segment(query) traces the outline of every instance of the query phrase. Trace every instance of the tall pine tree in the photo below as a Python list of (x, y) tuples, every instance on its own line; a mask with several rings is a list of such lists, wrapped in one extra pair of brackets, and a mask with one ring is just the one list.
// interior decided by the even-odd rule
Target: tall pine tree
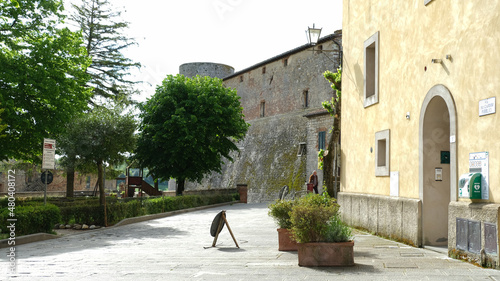
[[(117, 104), (128, 103), (132, 94), (134, 93), (133, 86), (136, 82), (126, 79), (130, 69), (135, 68), (139, 68), (141, 65), (124, 56), (121, 52), (128, 47), (136, 43), (122, 33), (128, 28), (129, 23), (122, 20), (121, 15), (121, 11), (116, 10), (107, 0), (82, 0), (80, 5), (72, 4), (75, 10), (71, 18), (80, 28), (84, 39), (83, 45), (92, 61), (87, 71), (91, 78), (87, 86), (93, 88), (93, 94), (91, 104), (98, 105), (111, 100)], [(67, 175), (67, 197), (72, 197), (74, 188), (74, 175), (77, 164), (76, 159), (77, 151), (68, 151), (65, 152), (67, 157), (65, 163)]]
[(92, 62), (87, 71), (92, 76), (88, 86), (93, 87), (93, 99), (94, 103), (98, 97), (103, 97), (107, 99), (130, 100), (130, 95), (134, 92), (133, 86), (136, 82), (127, 79), (127, 74), (131, 68), (139, 68), (141, 65), (124, 56), (121, 51), (130, 46), (136, 44), (133, 40), (124, 35), (123, 31), (128, 28), (129, 24), (121, 19), (121, 11), (114, 9), (108, 0), (83, 0), (80, 5), (73, 4), (75, 11), (71, 18), (76, 22), (81, 29), (84, 39), (84, 45), (87, 50), (88, 56), (92, 58)]

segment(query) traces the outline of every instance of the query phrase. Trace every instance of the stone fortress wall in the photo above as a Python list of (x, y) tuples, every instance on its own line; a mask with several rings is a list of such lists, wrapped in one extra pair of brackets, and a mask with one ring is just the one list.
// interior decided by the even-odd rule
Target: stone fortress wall
[[(206, 176), (201, 184), (186, 182), (186, 190), (221, 189), (234, 188), (238, 185), (248, 185), (248, 202), (260, 202), (275, 200), (280, 189), (284, 184), (296, 190), (305, 190), (305, 183), (313, 170), (317, 170), (318, 130), (325, 130), (328, 138), (333, 119), (328, 115), (322, 114), (321, 102), (331, 99), (333, 92), (328, 81), (322, 75), (327, 70), (335, 71), (339, 64), (339, 46), (333, 40), (341, 45), (341, 31), (334, 34), (323, 37), (314, 49), (307, 45), (301, 46), (250, 67), (227, 76), (223, 78), (225, 86), (237, 89), (246, 121), (251, 125), (244, 141), (238, 144), (240, 151), (233, 154), (234, 162), (227, 162), (220, 174), (214, 173)], [(206, 73), (202, 63), (181, 65), (180, 74), (197, 75), (194, 66), (200, 66), (200, 73)], [(298, 156), (300, 143), (308, 145), (306, 155)], [(319, 112), (317, 119), (304, 116)], [(318, 170), (318, 175), (321, 182), (322, 171)]]
[(230, 75), (234, 73), (234, 68), (230, 66), (223, 64), (207, 62), (194, 62), (192, 63), (188, 63), (182, 64), (179, 68), (179, 73), (187, 77), (193, 77), (197, 75), (204, 76), (217, 77), (221, 79)]

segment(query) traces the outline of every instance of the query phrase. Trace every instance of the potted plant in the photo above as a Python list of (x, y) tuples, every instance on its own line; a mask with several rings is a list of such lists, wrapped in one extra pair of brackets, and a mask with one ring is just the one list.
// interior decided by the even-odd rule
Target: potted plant
[(293, 201), (287, 200), (278, 200), (270, 205), (268, 214), (273, 217), (276, 222), (278, 226), (278, 233), (279, 251), (297, 251), (297, 245), (296, 241), (292, 239), (291, 230), (292, 225), (290, 219), (290, 212), (292, 211)]
[(339, 206), (334, 198), (330, 198), (327, 194), (320, 195), (316, 194), (310, 194), (307, 196), (296, 200), (290, 213), (290, 220), (292, 224), (292, 231), (293, 237), (298, 243), (298, 254), (299, 266), (350, 266), (354, 265), (354, 256), (353, 249), (354, 243), (352, 240), (350, 228), (341, 221), (338, 214)]

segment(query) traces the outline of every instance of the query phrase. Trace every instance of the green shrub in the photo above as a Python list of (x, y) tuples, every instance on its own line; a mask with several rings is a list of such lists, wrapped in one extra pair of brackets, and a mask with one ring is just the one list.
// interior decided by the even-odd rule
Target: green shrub
[(160, 213), (164, 211), (164, 202), (163, 198), (153, 198), (155, 199), (150, 199), (145, 202), (145, 209), (146, 213), (151, 214), (153, 214)]
[(326, 242), (346, 242), (352, 240), (352, 233), (351, 228), (344, 223), (340, 218), (338, 214), (332, 218), (328, 221), (327, 225), (326, 236), (325, 235)]
[[(22, 235), (40, 232), (50, 232), (55, 224), (60, 223), (68, 224), (69, 223), (104, 225), (104, 208), (99, 205), (99, 199), (95, 197), (80, 198), (50, 198), (46, 201), (53, 203), (46, 206), (43, 205), (43, 198), (16, 198), (16, 206), (15, 213), (18, 220), (16, 223), (16, 235)], [(107, 198), (106, 211), (108, 225), (114, 224), (126, 218), (171, 211), (182, 209), (233, 201), (234, 195), (218, 195), (208, 196), (190, 195), (174, 197), (138, 198), (130, 198), (118, 200), (115, 198)], [(0, 199), (0, 206), (5, 206), (0, 209), (0, 220), (5, 221), (9, 218), (8, 201), (7, 197)], [(1, 224), (2, 233), (7, 233), (7, 225)]]
[[(52, 204), (48, 204), (45, 206), (30, 205), (22, 206), (16, 206), (14, 213), (17, 220), (15, 223), (15, 231), (16, 235), (25, 235), (42, 232), (51, 233), (54, 225), (60, 221), (61, 217), (60, 211), (58, 207)], [(0, 216), (2, 221), (6, 222), (9, 217), (10, 210), (6, 209), (2, 209)], [(7, 228), (8, 224), (1, 224), (2, 233), (6, 233), (9, 232)]]
[(269, 210), (268, 215), (272, 217), (278, 225), (279, 228), (290, 229), (292, 228), (292, 224), (290, 216), (291, 210), (292, 212), (293, 202), (295, 201), (287, 200), (277, 200), (276, 202), (270, 205), (269, 206)]
[(95, 205), (85, 205), (80, 204), (73, 206), (61, 207), (61, 223), (69, 223), (71, 220), (78, 224), (89, 224), (89, 225), (93, 224), (104, 225), (104, 211), (103, 207), (97, 204)]
[(330, 242), (326, 240), (329, 238), (328, 234), (332, 229), (328, 227), (328, 222), (338, 214), (339, 207), (335, 199), (330, 197), (326, 194), (321, 195), (317, 194), (309, 194), (306, 196), (295, 200), (294, 205), (290, 214), (292, 225), (293, 238), (299, 243), (320, 242)]

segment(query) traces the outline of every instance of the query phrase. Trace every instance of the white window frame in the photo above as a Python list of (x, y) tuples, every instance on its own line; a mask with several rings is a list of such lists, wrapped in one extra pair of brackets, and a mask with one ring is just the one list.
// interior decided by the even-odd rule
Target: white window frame
[(379, 99), (379, 35), (379, 31), (378, 31), (369, 38), (364, 42), (364, 106), (365, 108), (374, 104), (378, 103)]
[(390, 130), (388, 129), (381, 131), (375, 133), (375, 176), (390, 176)]

